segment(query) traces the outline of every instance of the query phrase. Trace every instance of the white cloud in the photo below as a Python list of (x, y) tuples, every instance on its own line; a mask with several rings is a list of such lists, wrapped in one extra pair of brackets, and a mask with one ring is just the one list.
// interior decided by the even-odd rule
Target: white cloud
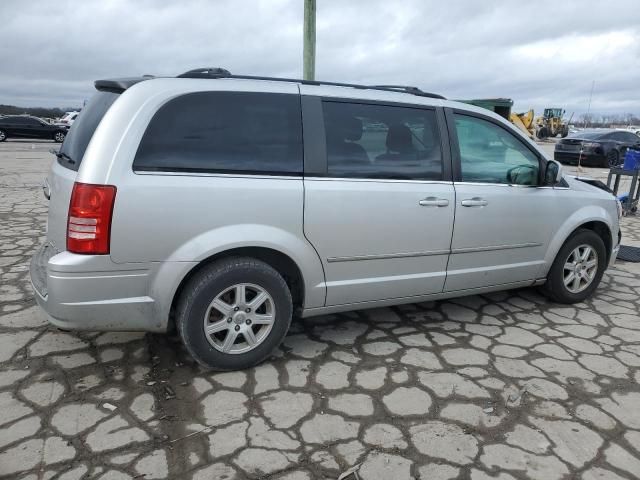
[[(415, 85), (451, 98), (512, 97), (518, 110), (559, 106), (578, 113), (586, 110), (591, 83), (596, 80), (591, 111), (640, 114), (640, 22), (640, 1), (620, 0), (615, 2), (539, 0), (535, 2), (411, 0), (317, 0), (317, 78), (327, 80), (375, 84), (392, 83)], [(54, 9), (48, 1), (2, 0), (0, 14), (4, 21), (0, 34), (0, 104), (72, 106), (92, 94), (94, 79), (150, 73), (174, 75), (198, 66), (222, 66), (236, 73), (300, 77), (302, 68), (302, 0), (181, 0), (159, 2), (154, 0), (56, 0)]]
[(640, 35), (636, 32), (627, 29), (626, 31), (614, 31), (600, 34), (568, 35), (555, 39), (546, 39), (516, 47), (513, 51), (514, 56), (523, 56), (532, 60), (549, 61), (559, 64), (564, 63), (568, 64), (585, 63), (593, 65), (604, 59), (619, 57), (620, 53), (640, 43)]

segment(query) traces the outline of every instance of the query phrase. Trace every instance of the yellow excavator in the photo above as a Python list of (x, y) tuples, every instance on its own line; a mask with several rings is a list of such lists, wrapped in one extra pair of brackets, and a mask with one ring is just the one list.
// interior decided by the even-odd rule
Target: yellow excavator
[(524, 133), (532, 139), (536, 138), (535, 137), (536, 131), (536, 126), (534, 118), (535, 116), (534, 111), (535, 110), (531, 109), (524, 113), (510, 113), (509, 120), (512, 123)]
[(563, 138), (567, 136), (569, 132), (569, 124), (571, 120), (567, 121), (564, 118), (565, 110), (558, 108), (545, 108), (543, 116), (537, 118), (535, 122), (536, 138), (542, 139), (559, 135)]
[(565, 110), (558, 108), (546, 108), (543, 115), (536, 118), (534, 110), (531, 109), (523, 113), (516, 113), (511, 111), (513, 100), (506, 98), (487, 99), (459, 100), (460, 101), (488, 109), (502, 116), (512, 123), (531, 139), (543, 139), (560, 135), (564, 138), (569, 134), (569, 124), (571, 120), (565, 121), (564, 116)]

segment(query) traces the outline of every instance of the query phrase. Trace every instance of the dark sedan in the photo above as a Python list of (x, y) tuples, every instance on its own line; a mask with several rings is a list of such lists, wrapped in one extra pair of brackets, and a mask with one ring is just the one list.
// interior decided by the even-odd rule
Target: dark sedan
[(562, 163), (571, 164), (580, 164), (585, 166), (606, 167), (616, 166), (623, 163), (626, 150), (630, 147), (640, 147), (640, 137), (630, 131), (604, 130), (587, 130), (575, 133), (559, 141), (555, 146), (554, 159)]
[(64, 140), (67, 132), (67, 127), (48, 123), (38, 118), (25, 115), (17, 115), (15, 116), (5, 116), (0, 118), (0, 142), (4, 141), (8, 138), (17, 138), (50, 139), (60, 143)]

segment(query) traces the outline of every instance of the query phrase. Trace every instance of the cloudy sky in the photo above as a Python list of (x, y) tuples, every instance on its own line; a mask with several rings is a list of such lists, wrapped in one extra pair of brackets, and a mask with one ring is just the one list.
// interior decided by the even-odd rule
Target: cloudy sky
[[(589, 1), (585, 0), (538, 0), (534, 2), (477, 0), (397, 0), (317, 0), (317, 53), (316, 78), (322, 80), (376, 84), (409, 84), (453, 98), (505, 97), (514, 98), (517, 110), (560, 106), (577, 115), (587, 110), (590, 90), (595, 80), (591, 112), (640, 114), (640, 0)], [(222, 66), (235, 73), (295, 77), (302, 76), (302, 30), (303, 0), (187, 0), (167, 1), (143, 0), (65, 0), (45, 1), (3, 0), (0, 4), (0, 103), (24, 106), (74, 106), (92, 94), (94, 79), (142, 74), (175, 75), (192, 68), (204, 66)]]

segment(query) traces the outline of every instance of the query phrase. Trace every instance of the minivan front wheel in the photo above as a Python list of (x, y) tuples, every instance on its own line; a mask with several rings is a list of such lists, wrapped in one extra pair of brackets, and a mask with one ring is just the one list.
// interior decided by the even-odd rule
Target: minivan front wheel
[(177, 316), (177, 326), (187, 350), (203, 366), (219, 370), (234, 370), (248, 368), (267, 358), (285, 337), (291, 321), (292, 311), (292, 300), (288, 286), (280, 274), (269, 265), (256, 259), (243, 257), (226, 259), (214, 263), (200, 271), (188, 282), (178, 303)]
[(64, 140), (66, 136), (65, 132), (59, 131), (55, 133), (53, 138), (55, 142), (60, 143), (62, 143)]
[(560, 303), (578, 303), (589, 297), (599, 285), (606, 266), (606, 251), (604, 243), (600, 236), (591, 230), (579, 230), (568, 239), (560, 250), (549, 272), (545, 286), (546, 293), (554, 300)]

